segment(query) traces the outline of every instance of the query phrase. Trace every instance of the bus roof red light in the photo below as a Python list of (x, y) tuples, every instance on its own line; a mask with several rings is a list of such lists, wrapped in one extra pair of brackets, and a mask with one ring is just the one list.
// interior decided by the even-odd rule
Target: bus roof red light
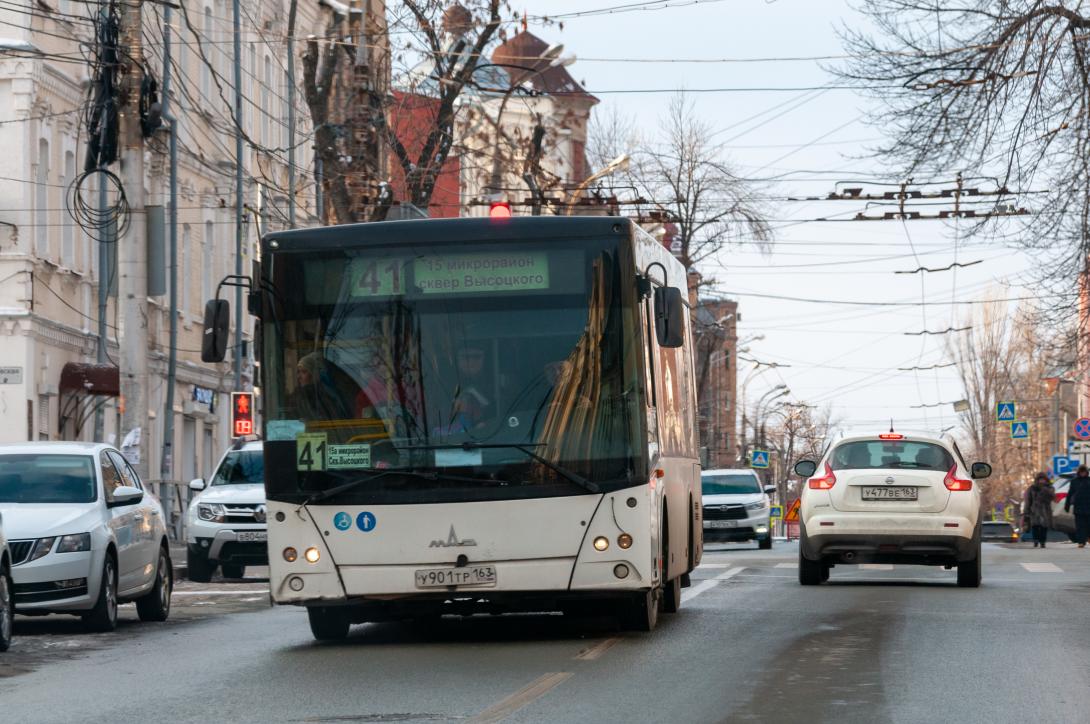
[(494, 219), (503, 218), (509, 218), (513, 215), (511, 209), (508, 203), (504, 202), (496, 202), (491, 205), (490, 210), (490, 217)]

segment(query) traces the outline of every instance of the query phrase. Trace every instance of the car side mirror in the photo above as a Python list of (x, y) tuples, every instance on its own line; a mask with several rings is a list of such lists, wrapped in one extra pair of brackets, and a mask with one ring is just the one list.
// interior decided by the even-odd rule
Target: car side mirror
[(684, 342), (685, 309), (680, 290), (674, 287), (657, 287), (654, 291), (654, 309), (656, 336), (660, 347), (669, 348), (680, 348)]
[(770, 495), (774, 494), (776, 491), (776, 485), (767, 485), (763, 487), (763, 493)]
[(989, 463), (981, 462), (974, 462), (971, 467), (971, 477), (974, 479), (984, 479), (990, 477), (992, 473), (992, 468)]
[(229, 332), (230, 307), (228, 300), (214, 299), (207, 302), (205, 308), (201, 352), (201, 358), (203, 362), (222, 362), (226, 355)]
[(195, 491), (199, 491), (204, 490), (206, 486), (205, 481), (201, 478), (197, 478), (190, 481), (188, 485), (189, 489)]
[(795, 464), (794, 469), (795, 474), (803, 478), (808, 478), (814, 475), (817, 469), (817, 465), (814, 461), (808, 460), (801, 460)]
[(142, 500), (144, 493), (141, 489), (130, 486), (120, 486), (114, 489), (112, 496), (112, 501), (108, 503), (108, 507), (115, 507), (135, 504)]

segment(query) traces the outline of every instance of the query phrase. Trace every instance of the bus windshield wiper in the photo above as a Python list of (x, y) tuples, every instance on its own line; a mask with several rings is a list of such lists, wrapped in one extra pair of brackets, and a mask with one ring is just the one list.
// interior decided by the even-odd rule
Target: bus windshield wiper
[(485, 482), (495, 482), (484, 479), (452, 475), (436, 472), (424, 472), (394, 469), (386, 469), (373, 474), (355, 478), (332, 488), (314, 493), (303, 502), (300, 507), (305, 507), (311, 504), (323, 501), (357, 487), (389, 475), (399, 475), (433, 481), (443, 480), (479, 484)]
[(529, 445), (514, 443), (486, 443), (466, 442), (457, 444), (416, 446), (411, 449), (426, 450), (443, 450), (460, 449), (465, 450), (498, 449), (516, 449), (560, 475), (569, 481), (593, 493), (601, 493), (599, 485), (566, 468), (539, 455)]

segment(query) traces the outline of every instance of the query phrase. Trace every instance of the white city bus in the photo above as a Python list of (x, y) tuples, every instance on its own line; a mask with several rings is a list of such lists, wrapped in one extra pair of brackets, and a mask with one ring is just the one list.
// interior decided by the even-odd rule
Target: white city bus
[[(307, 606), (312, 631), (318, 639), (343, 638), (352, 623), (457, 613), (554, 610), (616, 614), (631, 629), (651, 630), (661, 611), (674, 612), (702, 551), (695, 392), (685, 270), (660, 244), (628, 220), (608, 217), (526, 218), (403, 221), (280, 232), (266, 236), (249, 306), (260, 315), (260, 365), (271, 590), (275, 603)], [(207, 311), (206, 358), (222, 357), (227, 302), (212, 301)]]

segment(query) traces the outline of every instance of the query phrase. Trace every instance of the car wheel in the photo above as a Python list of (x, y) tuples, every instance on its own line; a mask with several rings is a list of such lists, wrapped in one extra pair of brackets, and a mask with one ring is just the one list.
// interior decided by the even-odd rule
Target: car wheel
[(210, 581), (215, 570), (216, 566), (210, 562), (205, 555), (187, 548), (187, 568), (186, 577), (190, 580), (195, 582), (206, 583)]
[(107, 555), (104, 562), (99, 589), (99, 596), (93, 609), (83, 616), (84, 623), (90, 630), (98, 632), (107, 632), (116, 630), (118, 613), (116, 564), (111, 556)]
[(237, 579), (243, 579), (245, 567), (241, 565), (233, 564), (220, 564), (221, 571), (224, 578)]
[(314, 638), (320, 641), (329, 641), (342, 640), (347, 637), (350, 627), (350, 622), (347, 609), (340, 607), (327, 607), (316, 606), (307, 608), (309, 624)]
[(170, 609), (173, 584), (173, 576), (171, 563), (166, 548), (160, 548), (155, 580), (150, 591), (136, 601), (138, 615), (141, 621), (150, 622), (154, 621), (161, 622), (167, 620)]
[(805, 586), (818, 585), (825, 580), (825, 565), (820, 561), (811, 561), (802, 554), (800, 541), (799, 567), (798, 565), (799, 577), (799, 583)]
[(768, 550), (772, 548), (772, 540), (771, 533), (767, 536), (759, 540), (759, 549), (764, 550)]
[(822, 566), (822, 576), (821, 578), (822, 582), (827, 582), (829, 579), (832, 566), (831, 564), (823, 563)]
[(978, 546), (974, 559), (957, 563), (957, 585), (960, 587), (966, 587), (975, 588), (980, 586), (982, 578), (981, 561), (981, 554), (980, 549)]
[(10, 646), (13, 634), (14, 600), (13, 586), (9, 573), (6, 569), (0, 571), (0, 651), (6, 651)]

